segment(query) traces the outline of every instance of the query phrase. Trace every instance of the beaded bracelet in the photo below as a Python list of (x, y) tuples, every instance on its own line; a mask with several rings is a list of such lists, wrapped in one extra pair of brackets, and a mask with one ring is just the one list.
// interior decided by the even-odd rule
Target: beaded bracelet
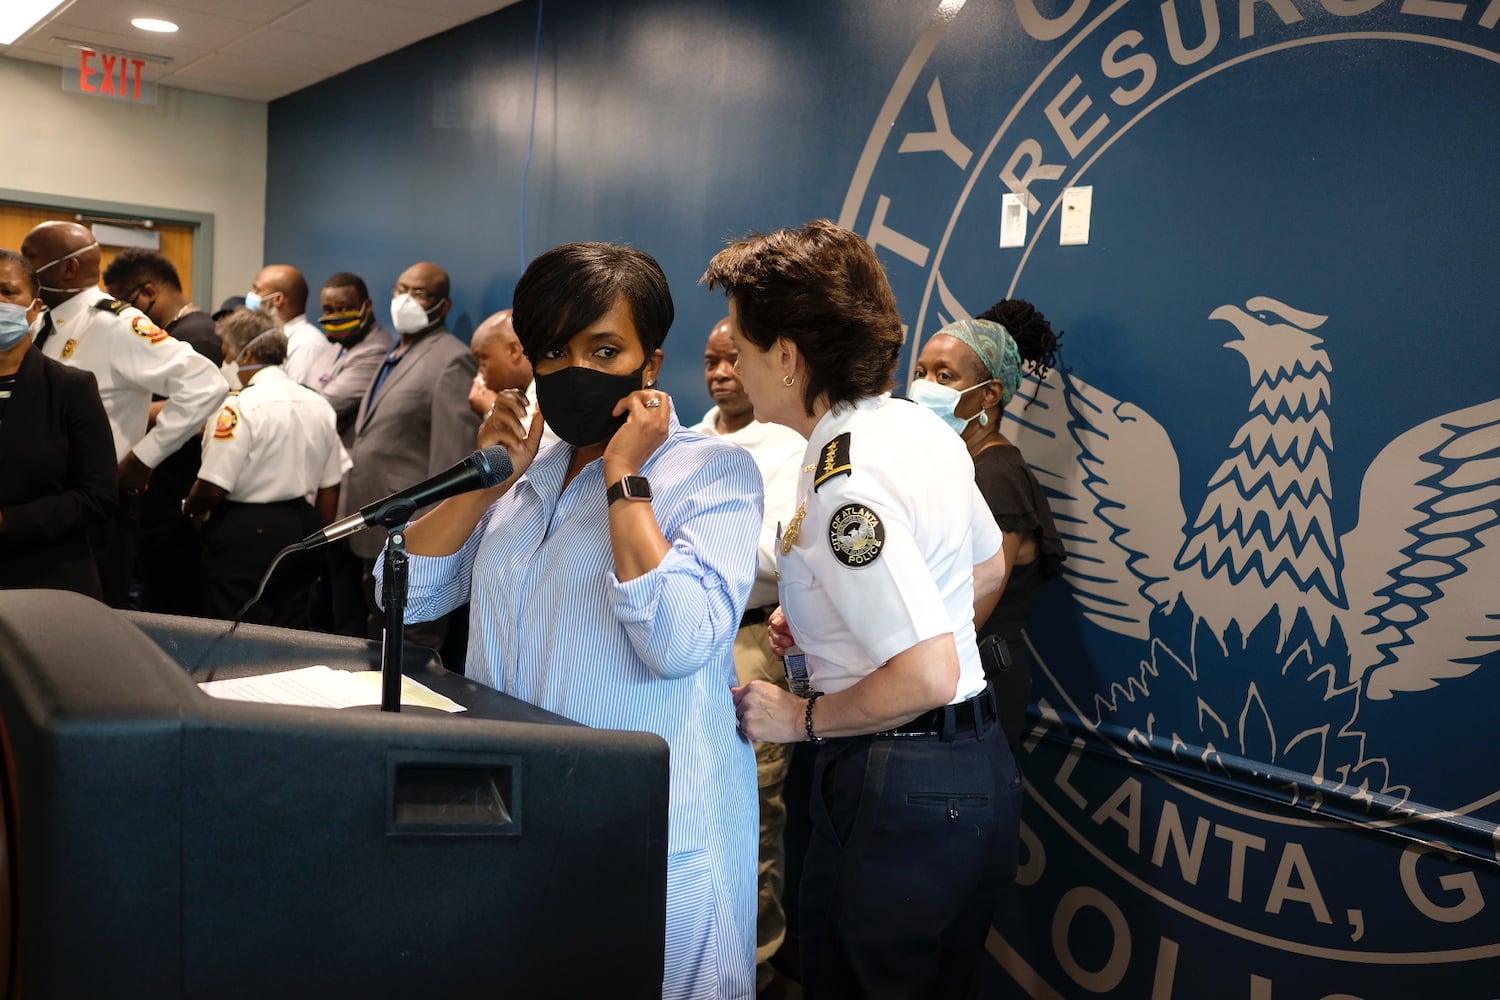
[(822, 744), (826, 742), (825, 738), (817, 736), (814, 731), (812, 717), (814, 704), (821, 695), (822, 691), (812, 691), (807, 701), (804, 720), (805, 728), (809, 741), (815, 744)]

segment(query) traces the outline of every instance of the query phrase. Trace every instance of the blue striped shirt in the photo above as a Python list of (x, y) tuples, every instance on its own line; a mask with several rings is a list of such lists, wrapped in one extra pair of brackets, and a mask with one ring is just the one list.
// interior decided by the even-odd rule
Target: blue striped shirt
[(471, 630), (466, 672), (470, 678), (591, 727), (650, 731), (670, 744), (670, 788), (666, 997), (753, 997), (758, 833), (755, 759), (751, 745), (738, 735), (730, 688), (735, 682), (733, 643), (755, 574), (763, 501), (760, 474), (747, 451), (683, 428), (673, 415), (668, 439), (640, 470), (651, 482), (655, 516), (672, 548), (653, 571), (623, 584), (615, 577), (602, 459), (589, 464), (563, 489), (573, 449), (562, 442), (544, 449), (506, 495), (490, 507), (462, 549), (449, 556), (410, 558), (408, 622), (432, 620), (470, 599)]

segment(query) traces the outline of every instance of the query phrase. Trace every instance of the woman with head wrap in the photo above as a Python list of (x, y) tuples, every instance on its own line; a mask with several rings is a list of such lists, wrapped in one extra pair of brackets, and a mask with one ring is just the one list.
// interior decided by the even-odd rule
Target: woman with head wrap
[(974, 462), (975, 480), (1003, 534), (1008, 573), (997, 606), (978, 629), (981, 648), (989, 647), (984, 662), (999, 701), (1002, 726), (1013, 745), (1023, 732), (1031, 684), (1031, 664), (1023, 629), (1041, 582), (1058, 574), (1065, 553), (1044, 494), (1019, 449), (1000, 430), (1002, 411), (1020, 389), (1023, 363), (1041, 378), (1055, 361), (1058, 337), (1042, 315), (1023, 300), (1004, 300), (975, 320), (961, 320), (942, 329), (929, 340), (920, 353), (909, 397), (936, 413), (961, 435)]

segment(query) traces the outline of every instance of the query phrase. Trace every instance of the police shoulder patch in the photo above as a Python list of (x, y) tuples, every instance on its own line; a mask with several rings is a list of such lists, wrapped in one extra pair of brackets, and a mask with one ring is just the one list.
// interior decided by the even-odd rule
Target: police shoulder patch
[(828, 530), (829, 541), (835, 558), (847, 566), (858, 568), (872, 564), (880, 556), (885, 540), (885, 533), (882, 519), (866, 505), (851, 503), (841, 507), (832, 515)]
[(814, 493), (827, 482), (841, 475), (851, 474), (850, 450), (851, 436), (850, 432), (844, 432), (829, 442), (823, 447), (821, 456), (817, 465), (817, 473), (814, 480)]

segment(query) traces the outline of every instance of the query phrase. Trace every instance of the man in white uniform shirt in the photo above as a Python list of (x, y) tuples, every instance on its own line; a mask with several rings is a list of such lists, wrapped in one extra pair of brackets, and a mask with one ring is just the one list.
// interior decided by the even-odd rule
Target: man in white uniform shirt
[(339, 346), (331, 343), (319, 328), (306, 318), (306, 306), (309, 292), (307, 282), (301, 271), (291, 265), (267, 265), (256, 275), (245, 303), (250, 310), (264, 310), (277, 319), (287, 338), (287, 358), (283, 368), (293, 380), (316, 390), (321, 390), (324, 376), (330, 373), (338, 359)]
[[(153, 469), (202, 428), (229, 391), (217, 369), (186, 344), (173, 338), (138, 309), (113, 298), (99, 288), (100, 250), (89, 229), (75, 223), (52, 221), (39, 224), (23, 239), (21, 252), (39, 273), (40, 296), (50, 309), (35, 343), (47, 357), (93, 372), (111, 426), (122, 502), (95, 551), (105, 598), (113, 607), (125, 606), (133, 560), (131, 527), (136, 498), (146, 487)], [(150, 415), (153, 394), (166, 398), (153, 427)]]
[[(777, 549), (778, 528), (791, 520), (796, 506), (799, 465), (808, 442), (785, 426), (755, 421), (751, 402), (734, 371), (737, 358), (726, 317), (711, 330), (704, 353), (707, 388), (715, 404), (694, 429), (739, 445), (751, 454), (764, 482), (765, 514), (758, 545), (757, 574), (736, 639), (734, 653), (739, 685), (759, 679), (787, 687), (785, 672), (780, 660), (771, 652), (766, 619), (778, 604)], [(790, 758), (790, 745), (771, 742), (755, 742), (760, 806), (760, 850), (757, 927), (757, 991), (766, 990), (775, 974), (770, 962), (785, 939), (786, 921), (781, 901), (785, 872), (784, 830), (787, 810), (782, 792)]]
[[(245, 388), (226, 402), (213, 426), (205, 429), (200, 473), (183, 507), (190, 516), (208, 514), (204, 535), (204, 610), (209, 617), (232, 618), (252, 594), (276, 553), (335, 520), (341, 479), (351, 463), (338, 438), (333, 408), (319, 394), (291, 380), (281, 365), (286, 356), (286, 335), (271, 329), (248, 343), (237, 358), (238, 375)], [(248, 620), (291, 627), (306, 627), (309, 591), (320, 562), (300, 552), (282, 561)], [(313, 506), (305, 498), (315, 495)]]

